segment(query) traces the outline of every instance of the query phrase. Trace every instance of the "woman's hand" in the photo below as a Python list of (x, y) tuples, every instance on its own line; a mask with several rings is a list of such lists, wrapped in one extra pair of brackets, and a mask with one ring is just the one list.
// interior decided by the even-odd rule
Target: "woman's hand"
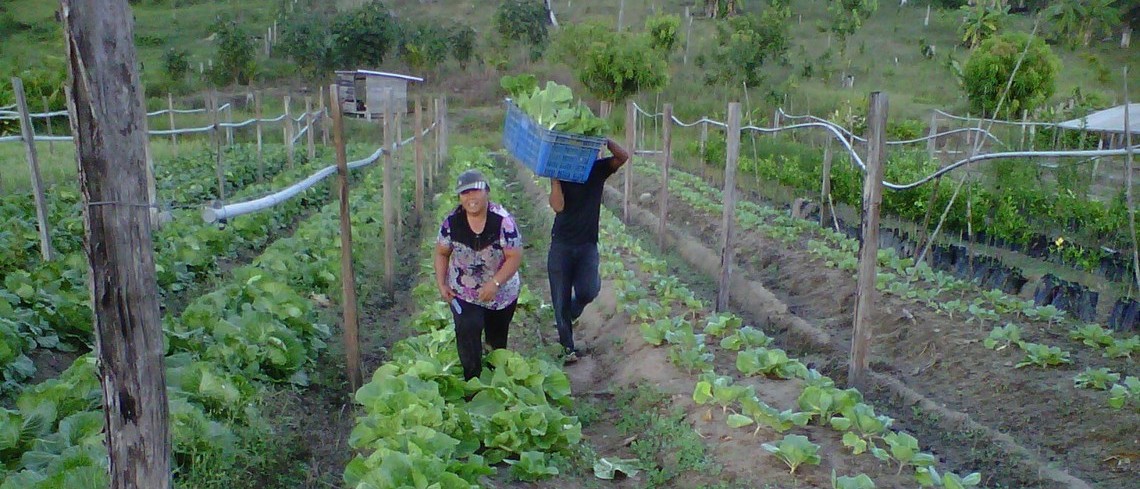
[(483, 302), (488, 302), (494, 299), (495, 296), (499, 290), (499, 286), (492, 281), (484, 284), (479, 290), (479, 300)]
[(450, 301), (458, 295), (448, 285), (444, 284), (437, 284), (440, 293), (442, 298), (446, 302)]

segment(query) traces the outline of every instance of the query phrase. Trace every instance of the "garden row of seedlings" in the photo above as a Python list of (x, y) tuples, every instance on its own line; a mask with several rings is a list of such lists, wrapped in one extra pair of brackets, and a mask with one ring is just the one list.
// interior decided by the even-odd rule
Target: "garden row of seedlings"
[[(893, 428), (893, 419), (876, 413), (857, 389), (838, 389), (830, 378), (788, 356), (785, 351), (771, 346), (773, 340), (757, 328), (743, 325), (743, 319), (730, 313), (716, 314), (675, 277), (667, 274), (667, 261), (650, 255), (637, 239), (628, 235), (620, 221), (605, 210), (602, 225), (601, 253), (603, 278), (613, 282), (620, 311), (628, 315), (649, 344), (668, 348), (668, 359), (679, 368), (697, 375), (693, 390), (694, 403), (720, 407), (725, 424), (745, 435), (772, 437), (760, 447), (785, 463), (793, 476), (801, 466), (819, 464), (824, 451), (805, 434), (827, 439), (834, 446), (834, 438), (853, 456), (875, 457), (893, 470), (879, 470), (880, 483), (892, 487), (911, 486), (957, 488), (978, 485), (982, 477), (977, 472), (965, 476), (939, 469), (935, 455), (923, 452), (914, 436)], [(830, 481), (832, 488), (868, 488), (876, 486), (868, 474), (841, 475), (832, 471)], [(773, 406), (775, 393), (792, 387), (800, 392), (793, 406)], [(823, 427), (831, 427), (835, 433), (830, 434)], [(776, 440), (777, 433), (788, 433)]]
[[(444, 489), (477, 487), (482, 477), (494, 474), (496, 465), (509, 464), (511, 475), (520, 480), (535, 480), (560, 473), (556, 466), (577, 448), (582, 437), (579, 419), (566, 414), (572, 404), (569, 379), (557, 365), (504, 349), (496, 350), (487, 355), (481, 376), (465, 382), (458, 359), (450, 306), (439, 298), (431, 268), (436, 235), (429, 233), (421, 246), (423, 281), (412, 291), (418, 312), (410, 320), (419, 334), (400, 341), (389, 349), (389, 359), (354, 396), (363, 409), (348, 443), (359, 454), (347, 465), (344, 480), (349, 487), (395, 488), (400, 487), (433, 487)], [(495, 189), (509, 189), (492, 171), (492, 162), (479, 150), (461, 148), (453, 150), (455, 160), (463, 163), (451, 165), (449, 180), (456, 178), (459, 171), (471, 168), (481, 169)], [(524, 284), (513, 323), (517, 325), (535, 322), (544, 316), (542, 309), (547, 307)], [(439, 222), (455, 208), (446, 193), (429, 223)]]
[[(274, 436), (272, 422), (263, 415), (263, 398), (275, 390), (307, 385), (307, 372), (330, 335), (329, 327), (318, 320), (318, 304), (339, 288), (340, 247), (337, 205), (326, 205), (319, 213), (302, 222), (293, 235), (273, 242), (249, 265), (233, 269), (228, 280), (213, 291), (192, 301), (178, 317), (165, 317), (167, 379), (176, 481), (186, 478), (225, 480), (227, 468)], [(0, 409), (0, 489), (105, 488), (108, 483), (101, 392), (94, 355), (88, 352), (58, 377), (26, 388), (15, 401), (15, 409)], [(382, 207), (374, 192), (355, 192), (350, 200), (356, 243), (377, 242), (382, 231)], [(369, 171), (359, 189), (381, 188), (379, 171)], [(256, 215), (234, 219), (267, 219)]]
[[(53, 233), (62, 256), (52, 261), (28, 260), (22, 265), (7, 271), (0, 290), (0, 392), (7, 396), (18, 392), (36, 371), (29, 354), (38, 348), (66, 351), (89, 350), (93, 344), (92, 318), (88, 288), (86, 258), (82, 249), (83, 231), (82, 213), (77, 212), (78, 194), (62, 190), (54, 196), (59, 219)], [(173, 219), (155, 232), (155, 258), (160, 297), (166, 302), (199, 289), (218, 276), (220, 262), (260, 250), (279, 236), (303, 214), (327, 199), (327, 187), (317, 187), (281, 205), (272, 212), (251, 215), (232, 221), (225, 230), (214, 224), (204, 223), (196, 210), (175, 210)], [(253, 159), (232, 170), (239, 175), (233, 185), (244, 186), (233, 195), (238, 199), (260, 196), (294, 181), (312, 171), (311, 165), (301, 165), (294, 170), (280, 173), (268, 183), (252, 184)], [(194, 179), (182, 178), (180, 186), (163, 191), (164, 198), (180, 195), (199, 195), (203, 186), (209, 188), (212, 175), (195, 168), (203, 166), (203, 153), (174, 159), (166, 167), (171, 174), (185, 173), (198, 176)], [(269, 156), (270, 168), (283, 167), (284, 153)]]
[[(1072, 363), (1071, 353), (1060, 347), (1022, 339), (1030, 334), (1015, 321), (1037, 322), (1042, 325), (1032, 331), (1037, 337), (1058, 324), (1069, 324), (1069, 339), (1101, 352), (1101, 356), (1119, 370), (1127, 372), (1135, 367), (1134, 355), (1140, 355), (1140, 334), (1123, 337), (1099, 325), (1066, 320), (1065, 312), (1051, 305), (1041, 306), (997, 290), (980, 291), (976, 285), (945, 272), (934, 270), (924, 263), (916, 264), (913, 258), (899, 257), (895, 249), (878, 250), (880, 269), (876, 277), (876, 288), (885, 293), (924, 304), (933, 310), (952, 318), (956, 316), (981, 323), (1005, 323), (994, 327), (983, 343), (986, 348), (1000, 350), (1015, 346), (1024, 352), (1023, 358), (1015, 364), (1016, 368), (1034, 366), (1043, 368)], [(858, 262), (858, 241), (829, 228), (822, 228), (810, 221), (793, 217), (787, 213), (747, 201), (737, 201), (737, 220), (743, 228), (762, 231), (766, 235), (792, 245), (801, 245), (804, 236), (815, 236), (806, 241), (808, 251), (822, 259), (826, 266), (854, 273)], [(1115, 409), (1130, 408), (1140, 412), (1140, 379), (1133, 375), (1123, 375), (1107, 367), (1087, 367), (1074, 377), (1074, 387), (1109, 391), (1108, 405)], [(720, 192), (698, 177), (682, 172), (670, 172), (671, 191), (691, 207), (715, 215), (721, 215)], [(655, 169), (645, 169), (646, 174), (657, 173)]]

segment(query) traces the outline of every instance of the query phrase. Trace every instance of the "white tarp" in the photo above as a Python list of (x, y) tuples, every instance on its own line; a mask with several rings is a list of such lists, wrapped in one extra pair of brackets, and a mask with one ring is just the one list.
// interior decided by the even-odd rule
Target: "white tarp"
[[(1125, 104), (1090, 114), (1085, 117), (1059, 123), (1058, 126), (1063, 128), (1093, 132), (1104, 132), (1122, 134), (1126, 132), (1124, 126)], [(1129, 132), (1140, 135), (1140, 103), (1133, 103), (1128, 105), (1129, 115)]]

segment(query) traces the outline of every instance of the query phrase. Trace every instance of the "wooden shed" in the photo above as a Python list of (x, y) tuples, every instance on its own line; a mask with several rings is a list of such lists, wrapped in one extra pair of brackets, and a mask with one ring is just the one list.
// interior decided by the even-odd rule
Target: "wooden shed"
[(422, 82), (423, 78), (407, 75), (360, 69), (355, 70), (335, 71), (336, 75), (339, 97), (342, 102), (342, 112), (347, 115), (370, 119), (382, 119), (384, 110), (383, 104), (385, 91), (391, 89), (393, 99), (393, 110), (407, 112), (407, 87), (409, 82)]

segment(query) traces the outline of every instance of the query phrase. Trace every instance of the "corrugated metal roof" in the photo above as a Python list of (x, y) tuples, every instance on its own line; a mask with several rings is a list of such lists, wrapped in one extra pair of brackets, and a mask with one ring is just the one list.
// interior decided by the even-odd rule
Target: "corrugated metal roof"
[(423, 82), (423, 78), (413, 76), (394, 73), (385, 72), (370, 70), (359, 69), (355, 70), (339, 70), (334, 73), (339, 74), (346, 74), (350, 73), (361, 74), (371, 76), (377, 76), (394, 78), (398, 78), (410, 81)]
[[(1124, 126), (1125, 104), (1096, 112), (1085, 117), (1059, 123), (1056, 125), (1063, 128), (1097, 132), (1108, 132), (1122, 134), (1126, 132)], [(1129, 127), (1127, 132), (1140, 135), (1140, 103), (1128, 104), (1129, 118)]]

